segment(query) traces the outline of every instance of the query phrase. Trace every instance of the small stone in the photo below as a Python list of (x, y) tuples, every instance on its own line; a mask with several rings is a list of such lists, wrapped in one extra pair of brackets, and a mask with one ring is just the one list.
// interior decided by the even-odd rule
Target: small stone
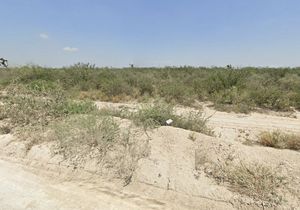
[(169, 119), (166, 121), (166, 125), (171, 125), (173, 122), (173, 120), (171, 119)]

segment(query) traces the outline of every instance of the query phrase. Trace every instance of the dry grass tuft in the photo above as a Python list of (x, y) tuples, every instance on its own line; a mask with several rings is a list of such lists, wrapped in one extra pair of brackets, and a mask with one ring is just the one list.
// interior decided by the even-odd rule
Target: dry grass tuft
[(11, 87), (8, 89), (7, 96), (3, 102), (3, 104), (0, 108), (0, 119), (9, 119), (9, 120), (13, 127), (36, 126), (44, 126), (48, 124), (52, 121), (58, 118), (62, 118), (70, 115), (79, 114), (84, 114), (91, 113), (97, 111), (93, 103), (88, 101), (74, 101), (67, 98), (64, 92), (59, 90), (55, 92), (48, 93), (48, 92), (41, 93), (36, 90), (27, 89), (22, 86), (17, 86), (15, 87)]
[(173, 106), (165, 103), (157, 103), (153, 105), (146, 105), (135, 111), (131, 111), (127, 109), (108, 109), (106, 108), (99, 111), (103, 115), (109, 115), (132, 120), (136, 125), (144, 128), (144, 130), (157, 128), (161, 126), (165, 126), (168, 119), (172, 119), (173, 123), (170, 126), (176, 127), (196, 132), (202, 133), (213, 136), (213, 132), (207, 125), (209, 118), (204, 116), (201, 110), (190, 112), (187, 116), (181, 115), (176, 115)]
[(66, 160), (74, 161), (74, 164), (83, 163), (91, 158), (96, 160), (98, 167), (115, 177), (123, 179), (125, 185), (129, 184), (133, 173), (136, 169), (138, 160), (148, 155), (148, 139), (141, 130), (141, 132), (127, 126), (125, 128), (120, 125), (118, 121), (111, 116), (95, 115), (76, 115), (78, 116), (73, 116), (61, 122), (52, 124), (53, 140), (59, 143), (58, 152), (64, 156)]
[(67, 119), (61, 122), (54, 123), (52, 126), (54, 131), (54, 139), (59, 142), (61, 147), (66, 155), (70, 155), (78, 153), (84, 153), (84, 148), (89, 152), (91, 147), (99, 147), (100, 150), (105, 153), (120, 137), (119, 125), (115, 122), (113, 118), (107, 116), (99, 118), (98, 116), (92, 115), (78, 115)]
[(274, 169), (259, 164), (247, 165), (241, 164), (233, 168), (226, 168), (227, 175), (226, 179), (230, 184), (230, 188), (233, 190), (246, 195), (255, 199), (277, 204), (281, 202), (281, 198), (278, 193), (278, 188), (284, 184), (284, 178), (279, 175)]
[(253, 204), (267, 206), (275, 206), (280, 204), (283, 202), (282, 193), (286, 189), (288, 182), (287, 177), (282, 176), (277, 169), (270, 166), (261, 164), (257, 162), (245, 162), (235, 158), (231, 152), (230, 153), (219, 156), (218, 160), (208, 159), (208, 154), (199, 151), (195, 153), (195, 164), (196, 170), (204, 171), (206, 175), (215, 179), (217, 183), (227, 186), (229, 190), (240, 194), (252, 199)]
[(234, 192), (237, 192), (243, 195), (245, 195), (253, 199), (257, 202), (261, 204), (272, 206), (282, 203), (282, 197), (280, 191), (286, 183), (286, 178), (280, 175), (275, 169), (259, 164), (254, 163), (250, 164), (245, 164), (241, 163), (237, 165), (229, 164), (220, 166), (216, 166), (209, 170), (209, 175), (216, 179), (219, 183), (223, 183), (228, 184), (229, 189)]
[(283, 149), (300, 150), (300, 135), (290, 134), (283, 133), (279, 131), (276, 131), (272, 132), (262, 132), (260, 135), (259, 139), (259, 143), (265, 146), (272, 147), (276, 148)]
[(0, 135), (3, 134), (9, 134), (11, 132), (11, 128), (10, 127), (6, 125), (2, 125), (1, 127), (0, 125)]
[(197, 139), (196, 133), (195, 132), (191, 132), (188, 137), (189, 140), (194, 141)]

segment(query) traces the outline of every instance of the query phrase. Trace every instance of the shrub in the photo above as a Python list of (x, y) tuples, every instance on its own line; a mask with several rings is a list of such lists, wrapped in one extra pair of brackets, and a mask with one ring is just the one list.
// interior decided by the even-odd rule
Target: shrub
[(274, 169), (259, 164), (247, 165), (241, 164), (233, 168), (226, 168), (226, 176), (225, 180), (230, 183), (230, 188), (234, 191), (244, 194), (257, 200), (272, 203), (279, 204), (282, 200), (279, 194), (278, 189), (284, 185), (284, 177), (280, 176)]
[(300, 135), (289, 134), (283, 133), (279, 131), (275, 131), (273, 132), (262, 132), (260, 135), (259, 140), (260, 144), (264, 145), (265, 146), (272, 147), (276, 148), (283, 149), (300, 150)]
[(175, 118), (175, 116), (173, 113), (173, 106), (162, 103), (160, 103), (153, 106), (145, 106), (140, 109), (133, 115), (133, 119), (136, 124), (139, 125), (143, 126), (145, 129), (158, 127), (164, 125), (166, 125), (166, 120)]
[[(80, 116), (72, 117), (60, 123), (54, 124), (55, 137), (59, 142), (64, 151), (68, 155), (76, 154), (82, 145), (82, 149), (87, 148), (94, 147), (98, 147), (104, 152), (118, 140), (119, 136), (119, 125), (114, 121), (112, 117), (106, 117), (100, 118), (95, 115), (82, 115)], [(87, 152), (90, 150), (88, 148)]]
[[(219, 163), (212, 162), (211, 164), (206, 164), (204, 170), (208, 176), (212, 177), (220, 184), (225, 184), (231, 191), (240, 193), (249, 197), (260, 203), (258, 204), (269, 205), (280, 204), (282, 201), (281, 191), (286, 184), (287, 184), (286, 177), (280, 175), (274, 168), (257, 163), (233, 162), (233, 159), (227, 159), (223, 162)], [(197, 157), (196, 162), (200, 163), (207, 162), (206, 157), (201, 155)]]
[(134, 172), (138, 164), (139, 159), (146, 157), (149, 153), (148, 138), (144, 136), (140, 131), (136, 131), (131, 128), (131, 126), (125, 127), (121, 127), (113, 117), (100, 115), (74, 115), (60, 122), (55, 122), (51, 124), (52, 132), (52, 140), (57, 141), (59, 144), (57, 152), (63, 154), (65, 158), (71, 161), (76, 160), (72, 163), (77, 166), (84, 167), (85, 161), (91, 158), (97, 161), (97, 166), (101, 169), (101, 173), (106, 171), (106, 170), (116, 178), (120, 178), (124, 180), (124, 186), (128, 185), (131, 181)]
[(152, 96), (153, 96), (154, 92), (153, 82), (153, 78), (150, 78), (142, 77), (138, 80), (137, 85), (138, 89), (141, 96), (146, 94)]
[(212, 94), (223, 90), (232, 88), (233, 87), (238, 87), (243, 85), (248, 75), (248, 71), (232, 70), (218, 70), (211, 73), (210, 73), (205, 82), (205, 87), (209, 94)]
[[(94, 104), (90, 102), (73, 101), (66, 98), (63, 92), (58, 92), (54, 94), (50, 94), (45, 97), (39, 97), (35, 95), (35, 91), (32, 92), (26, 88), (24, 92), (22, 88), (19, 89), (8, 92), (8, 97), (4, 100), (4, 104), (5, 105), (1, 106), (0, 113), (1, 118), (9, 118), (12, 123), (17, 126), (34, 125), (46, 125), (52, 120), (57, 118), (74, 114), (83, 114), (90, 113), (96, 110)], [(18, 90), (20, 90), (18, 95)]]
[(189, 105), (192, 103), (195, 98), (190, 87), (185, 85), (180, 82), (169, 82), (160, 86), (160, 96), (166, 100), (168, 102), (176, 102), (185, 105)]
[[(30, 93), (34, 95), (46, 95), (46, 96), (50, 94), (54, 93), (58, 91), (62, 91), (60, 86), (56, 83), (50, 81), (40, 80), (35, 80), (31, 82), (26, 86), (26, 88), (28, 91)], [(20, 92), (19, 93), (20, 95)]]
[(198, 112), (191, 112), (187, 115), (189, 116), (175, 116), (174, 124), (173, 126), (197, 132), (212, 136), (213, 135), (213, 131), (207, 127), (207, 121), (210, 119), (204, 117), (202, 112), (200, 111), (196, 111)]
[(82, 114), (86, 114), (90, 113), (95, 112), (97, 111), (95, 106), (93, 102), (87, 101), (77, 101), (68, 100), (61, 102), (59, 101), (54, 104), (53, 105), (53, 110), (52, 110), (54, 115), (60, 117), (58, 116), (65, 115)]
[(247, 93), (237, 89), (238, 88), (234, 86), (229, 89), (224, 90), (214, 94), (213, 97), (213, 101), (214, 99), (216, 109), (223, 111), (232, 111), (240, 113), (249, 113), (251, 109), (255, 104), (254, 104), (250, 101), (249, 96)]
[(244, 112), (250, 111), (258, 107), (267, 109), (287, 111), (291, 106), (300, 109), (300, 85), (299, 81), (300, 73), (300, 68), (256, 68), (228, 69), (214, 67), (210, 68), (179, 67), (153, 68), (136, 68), (132, 69), (100, 68), (87, 64), (79, 64), (68, 68), (56, 69), (49, 69), (36, 66), (28, 66), (0, 71), (0, 87), (4, 88), (13, 84), (20, 84), (37, 93), (42, 96), (45, 91), (53, 91), (58, 88), (64, 89), (67, 93), (73, 97), (78, 97), (83, 90), (85, 93), (84, 98), (117, 101), (125, 101), (135, 99), (141, 100), (143, 97), (148, 96), (153, 98), (159, 96), (168, 102), (173, 102), (188, 106), (192, 105), (195, 99), (199, 99), (203, 101), (209, 100), (215, 103), (216, 107), (227, 111)]
[(10, 127), (6, 125), (2, 125), (1, 127), (0, 125), (0, 135), (3, 134), (9, 134), (11, 132), (11, 128)]
[(201, 111), (194, 112), (190, 112), (187, 116), (181, 115), (181, 116), (174, 114), (174, 106), (163, 103), (158, 103), (154, 105), (147, 105), (135, 111), (130, 110), (125, 108), (121, 109), (109, 109), (105, 108), (100, 110), (100, 114), (105, 115), (109, 115), (133, 120), (136, 125), (141, 126), (146, 130), (150, 128), (151, 129), (166, 125), (166, 121), (169, 119), (173, 120), (172, 126), (206, 134), (209, 135), (213, 135), (213, 132), (207, 126), (207, 121), (210, 119), (204, 117)]
[(189, 140), (194, 141), (197, 139), (195, 132), (191, 132), (188, 137)]

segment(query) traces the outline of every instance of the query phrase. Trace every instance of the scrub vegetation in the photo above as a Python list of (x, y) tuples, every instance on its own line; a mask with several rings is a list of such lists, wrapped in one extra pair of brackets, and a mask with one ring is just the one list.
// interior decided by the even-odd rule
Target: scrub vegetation
[(12, 84), (22, 84), (34, 91), (38, 91), (42, 93), (52, 90), (61, 89), (65, 91), (70, 98), (119, 102), (136, 100), (141, 101), (145, 101), (153, 99), (162, 99), (169, 103), (174, 103), (189, 106), (193, 106), (196, 101), (209, 101), (213, 102), (216, 109), (221, 110), (247, 113), (258, 108), (267, 109), (278, 111), (289, 111), (293, 109), (300, 109), (300, 68), (254, 68), (230, 69), (213, 67), (211, 68), (177, 67), (153, 68), (125, 68), (121, 69), (107, 68), (97, 68), (92, 65), (79, 63), (73, 66), (59, 69), (51, 69), (34, 66), (28, 66), (17, 68), (0, 70), (0, 87), (3, 89)]

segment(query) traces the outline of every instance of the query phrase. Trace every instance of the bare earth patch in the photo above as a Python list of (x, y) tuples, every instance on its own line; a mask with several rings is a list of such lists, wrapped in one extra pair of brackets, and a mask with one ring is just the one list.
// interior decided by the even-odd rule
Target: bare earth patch
[[(76, 135), (71, 132), (61, 132), (65, 137), (61, 137), (65, 142), (69, 153), (65, 154), (60, 152), (56, 141), (39, 141), (28, 148), (27, 141), (16, 137), (11, 134), (1, 134), (0, 139), (0, 152), (3, 158), (22, 160), (24, 166), (16, 166), (10, 162), (1, 161), (0, 173), (2, 178), (7, 177), (5, 182), (1, 182), (0, 193), (5, 198), (0, 204), (6, 207), (17, 207), (22, 202), (33, 209), (52, 209), (58, 206), (62, 209), (70, 209), (73, 204), (82, 209), (89, 209), (103, 206), (108, 208), (125, 209), (259, 209), (263, 208), (296, 209), (300, 204), (300, 152), (287, 149), (283, 150), (257, 145), (259, 134), (263, 131), (273, 131), (278, 129), (288, 133), (300, 133), (300, 119), (257, 113), (247, 114), (237, 114), (221, 112), (216, 112), (210, 108), (204, 107), (205, 116), (209, 117), (208, 125), (214, 132), (214, 137), (203, 134), (169, 126), (164, 126), (145, 132), (137, 132), (134, 140), (109, 149), (105, 154), (104, 161), (99, 161), (97, 145), (89, 142), (79, 151), (84, 151), (85, 147), (94, 148), (88, 154), (76, 152), (75, 148), (67, 142), (69, 135)], [(32, 200), (23, 197), (16, 203), (8, 199), (12, 194), (17, 193), (12, 189), (5, 190), (7, 186), (15, 181), (21, 189), (18, 193), (22, 194), (24, 189), (33, 189), (25, 191)], [(132, 146), (147, 141), (149, 150), (144, 156), (134, 157), (125, 155), (136, 154), (138, 148)], [(116, 104), (99, 102), (97, 107), (128, 107), (133, 111), (137, 110), (138, 104)], [(131, 121), (118, 118), (116, 120), (121, 130), (128, 130)], [(187, 113), (193, 110), (183, 107), (176, 107), (178, 114)], [(50, 182), (45, 174), (39, 171), (44, 169), (55, 182)], [(135, 166), (120, 161), (127, 160), (134, 160)], [(105, 189), (100, 186), (109, 183), (114, 186)], [(131, 169), (130, 173), (120, 166), (126, 165)], [(64, 199), (78, 200), (74, 202), (64, 203)], [(37, 189), (42, 189), (42, 193), (32, 193)], [(102, 182), (98, 183), (96, 177), (101, 177)], [(101, 139), (97, 139), (99, 145), (103, 143)], [(80, 133), (78, 142), (83, 141)], [(44, 204), (35, 202), (42, 199)], [(246, 145), (247, 140), (254, 144)], [(88, 129), (87, 134), (94, 136)], [(55, 194), (63, 196), (54, 198)], [(10, 178), (8, 174), (16, 174)], [(34, 176), (32, 171), (38, 171)], [(131, 174), (124, 177), (123, 174)]]

